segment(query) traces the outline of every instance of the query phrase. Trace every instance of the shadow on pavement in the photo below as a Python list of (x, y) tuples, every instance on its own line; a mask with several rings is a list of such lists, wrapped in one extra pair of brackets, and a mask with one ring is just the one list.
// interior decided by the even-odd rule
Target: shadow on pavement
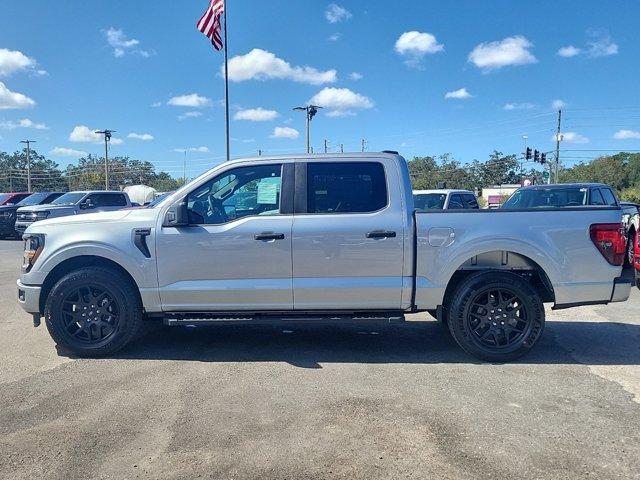
[[(436, 321), (423, 321), (397, 326), (254, 326), (246, 325), (195, 327), (166, 327), (158, 325), (149, 333), (110, 358), (165, 360), (186, 360), (206, 362), (284, 362), (304, 368), (321, 368), (321, 363), (422, 363), (427, 364), (450, 363), (481, 363), (463, 352), (447, 332)], [(542, 339), (532, 352), (516, 363), (529, 364), (640, 365), (640, 325), (604, 322), (570, 322), (554, 321), (548, 322)]]

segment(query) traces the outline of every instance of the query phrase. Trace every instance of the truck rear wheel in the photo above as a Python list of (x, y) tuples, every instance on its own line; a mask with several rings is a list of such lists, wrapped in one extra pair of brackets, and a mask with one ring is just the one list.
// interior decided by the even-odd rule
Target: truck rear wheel
[(51, 336), (58, 345), (79, 356), (99, 356), (113, 353), (120, 349), (137, 336), (142, 324), (142, 306), (132, 281), (117, 270), (101, 267), (86, 267), (71, 272), (62, 277), (53, 287), (47, 298), (44, 312), (45, 322)]
[(541, 298), (534, 288), (518, 275), (508, 272), (491, 271), (473, 274), (463, 280), (454, 293), (448, 309), (448, 324), (451, 334), (459, 345), (469, 354), (486, 361), (501, 362), (517, 359), (526, 353), (537, 343), (544, 329), (545, 321), (544, 307)]

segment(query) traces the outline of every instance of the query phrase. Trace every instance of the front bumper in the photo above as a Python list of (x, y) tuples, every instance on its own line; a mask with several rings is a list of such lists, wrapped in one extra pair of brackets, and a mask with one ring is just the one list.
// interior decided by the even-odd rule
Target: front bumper
[(19, 280), (17, 281), (18, 293), (18, 301), (21, 307), (27, 312), (32, 314), (36, 314), (40, 313), (40, 300), (41, 286), (25, 285)]

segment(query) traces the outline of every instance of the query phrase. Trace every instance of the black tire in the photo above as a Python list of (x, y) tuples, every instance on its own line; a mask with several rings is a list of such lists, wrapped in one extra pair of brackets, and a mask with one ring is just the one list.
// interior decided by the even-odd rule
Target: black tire
[(537, 342), (543, 333), (545, 322), (545, 316), (543, 302), (534, 288), (521, 277), (513, 273), (507, 272), (490, 271), (473, 274), (462, 281), (453, 294), (448, 309), (448, 324), (450, 332), (461, 348), (471, 355), (483, 360), (493, 362), (504, 362), (516, 359), (527, 353)]
[(627, 249), (625, 261), (625, 265), (632, 266), (633, 266), (634, 262), (634, 250), (635, 232), (631, 231), (628, 237), (627, 242)]
[(85, 357), (101, 356), (115, 353), (139, 335), (143, 321), (142, 308), (136, 285), (132, 284), (130, 279), (117, 270), (103, 267), (86, 267), (71, 272), (62, 277), (54, 286), (47, 297), (44, 313), (45, 322), (51, 336), (58, 345), (78, 356)]

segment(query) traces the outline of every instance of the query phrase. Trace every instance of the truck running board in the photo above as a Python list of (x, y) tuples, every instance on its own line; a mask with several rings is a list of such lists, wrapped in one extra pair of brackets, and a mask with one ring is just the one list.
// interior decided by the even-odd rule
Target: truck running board
[(370, 323), (395, 324), (404, 322), (404, 315), (400, 312), (375, 312), (333, 313), (329, 312), (297, 313), (290, 312), (268, 313), (228, 313), (178, 312), (165, 314), (163, 321), (166, 325), (174, 326), (181, 325), (205, 325), (238, 324), (266, 325), (275, 324), (325, 324), (329, 323), (342, 324), (361, 324)]

